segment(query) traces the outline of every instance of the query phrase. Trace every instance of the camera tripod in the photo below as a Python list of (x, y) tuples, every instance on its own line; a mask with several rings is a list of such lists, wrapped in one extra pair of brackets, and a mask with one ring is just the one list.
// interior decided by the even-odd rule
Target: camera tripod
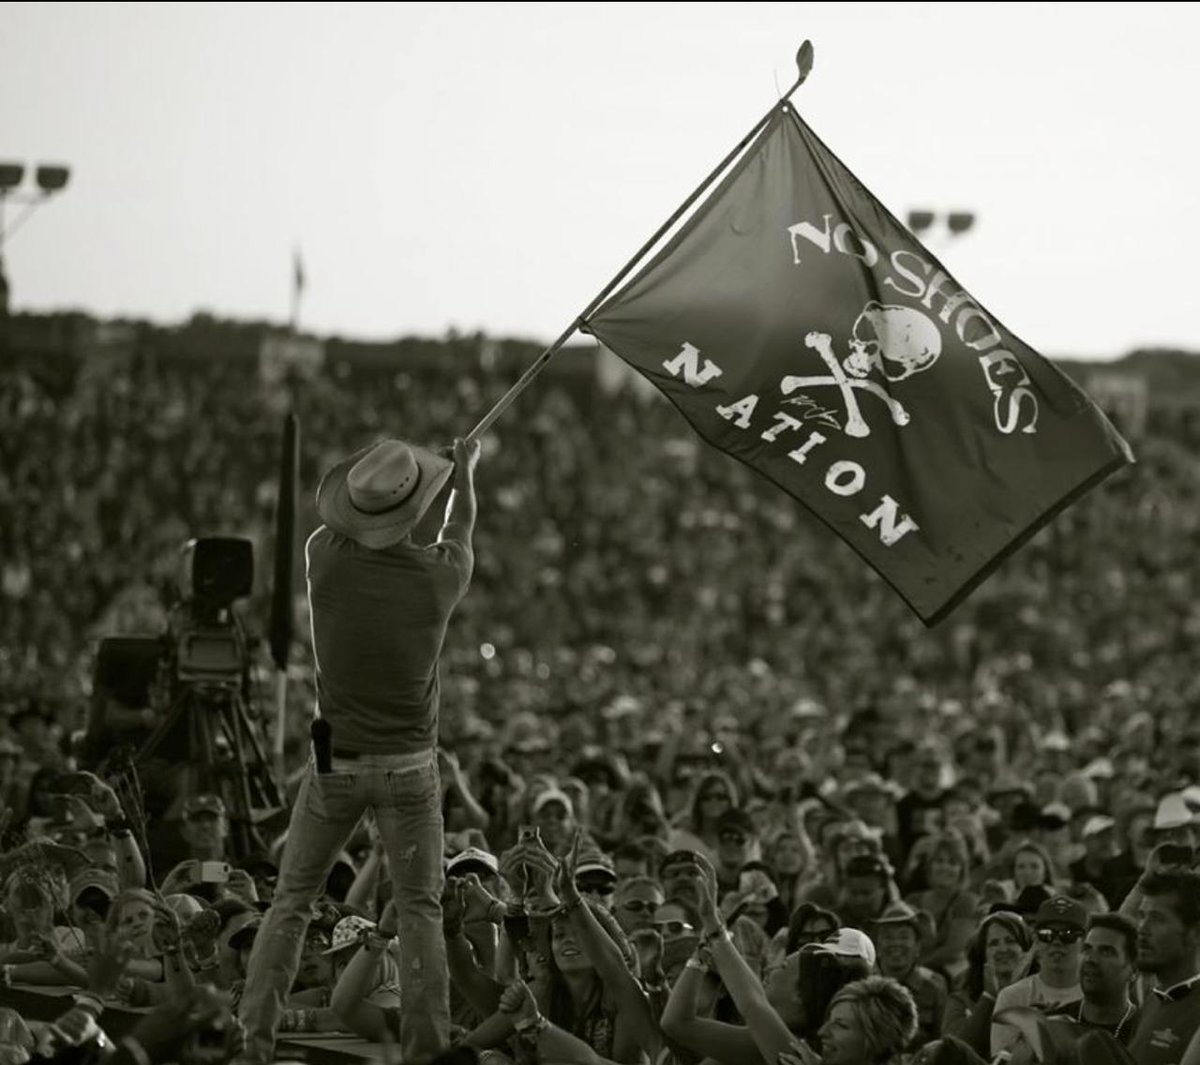
[(251, 721), (239, 683), (180, 683), (172, 705), (134, 756), (134, 762), (145, 777), (149, 768), (157, 775), (164, 763), (183, 777), (176, 792), (185, 796), (214, 793), (223, 799), (229, 820), (233, 850), (240, 857), (266, 848), (258, 827), (278, 814), (282, 808), (278, 787), (258, 734)]

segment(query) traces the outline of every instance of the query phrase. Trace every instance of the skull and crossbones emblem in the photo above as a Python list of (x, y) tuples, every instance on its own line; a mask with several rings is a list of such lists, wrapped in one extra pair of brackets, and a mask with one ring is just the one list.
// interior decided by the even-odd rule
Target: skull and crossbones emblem
[(845, 434), (864, 439), (871, 431), (860, 409), (858, 391), (874, 395), (886, 405), (894, 425), (901, 427), (909, 423), (910, 416), (901, 403), (878, 381), (869, 377), (874, 370), (890, 384), (933, 367), (941, 352), (941, 337), (936, 325), (922, 312), (906, 307), (880, 304), (872, 300), (864, 307), (854, 324), (849, 342), (850, 354), (840, 363), (834, 352), (831, 335), (816, 331), (807, 333), (804, 344), (819, 354), (829, 370), (829, 374), (820, 376), (785, 376), (779, 384), (784, 395), (809, 387), (832, 386), (839, 388), (846, 410)]

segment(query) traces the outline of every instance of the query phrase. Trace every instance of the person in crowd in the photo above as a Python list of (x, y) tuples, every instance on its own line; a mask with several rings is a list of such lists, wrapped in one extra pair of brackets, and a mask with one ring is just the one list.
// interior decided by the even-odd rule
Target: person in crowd
[[(334, 466), (317, 489), (317, 510), (325, 523), (310, 538), (306, 548), (320, 715), (314, 762), (307, 768), (293, 811), (274, 899), (254, 946), (239, 1014), (248, 1031), (247, 1057), (265, 1063), (273, 1053), (275, 1029), (299, 961), (305, 928), (324, 873), (368, 807), (373, 808), (387, 849), (406, 960), (402, 973), (405, 1006), (400, 1043), (405, 1057), (429, 1056), (449, 1044), (448, 978), (441, 928), (442, 850), (441, 794), (436, 757), (439, 686), (438, 661), (449, 617), (465, 593), (473, 566), (472, 536), (475, 520), (474, 470), (479, 456), (479, 442), (455, 441), (454, 461), (397, 440), (386, 440)], [(453, 473), (453, 486), (437, 543), (419, 547), (411, 535), (424, 511)]]
[(848, 862), (844, 869), (840, 896), (835, 910), (843, 926), (863, 928), (868, 928), (881, 916), (888, 905), (899, 897), (899, 892), (894, 880), (892, 869), (884, 858), (873, 855), (859, 855)]
[(729, 809), (717, 819), (717, 852), (714, 864), (717, 871), (718, 885), (722, 895), (738, 890), (742, 872), (758, 844), (757, 829), (752, 818), (745, 811), (738, 809)]
[(701, 854), (710, 861), (716, 862), (719, 842), (719, 820), (727, 812), (739, 806), (737, 789), (728, 775), (720, 771), (710, 771), (699, 776), (695, 782), (693, 796), (687, 816), (669, 831), (667, 842), (672, 851), (691, 850)]
[[(1033, 924), (1035, 957), (1039, 967), (1038, 971), (999, 990), (996, 996), (995, 1014), (1014, 1006), (1033, 1006), (1049, 1012), (1071, 1006), (1084, 996), (1079, 981), (1082, 940), (1086, 931), (1087, 915), (1078, 903), (1062, 896), (1055, 896), (1043, 903), (1035, 916)], [(993, 1022), (991, 1036), (991, 1055), (995, 1055), (1010, 1047), (1018, 1034), (1011, 1026)]]
[(442, 781), (444, 821), (447, 832), (470, 830), (487, 831), (490, 817), (473, 793), (468, 777), (460, 765), (456, 754), (439, 746), (437, 752), (439, 771)]
[(898, 819), (896, 793), (893, 786), (878, 773), (870, 772), (846, 783), (841, 792), (840, 799), (842, 805), (857, 819), (877, 833), (884, 853), (893, 864), (899, 863), (905, 855), (895, 829)]
[(168, 872), (162, 883), (164, 893), (186, 892), (206, 883), (213, 884), (218, 882), (210, 877), (206, 878), (205, 862), (222, 867), (222, 871), (216, 875), (224, 879), (228, 874), (230, 836), (227, 810), (223, 800), (218, 794), (202, 793), (187, 798), (182, 805), (181, 834), (189, 855)]
[(133, 888), (122, 891), (112, 900), (107, 921), (108, 935), (128, 944), (132, 950), (127, 970), (130, 975), (155, 982), (163, 978), (163, 970), (152, 936), (155, 914), (160, 902), (155, 895), (145, 889)]
[(576, 825), (574, 809), (570, 796), (555, 785), (544, 790), (533, 799), (529, 811), (531, 820), (538, 829), (543, 842), (554, 855), (561, 856), (570, 845)]
[(764, 932), (767, 937), (773, 937), (787, 926), (788, 911), (781, 901), (776, 887), (765, 864), (761, 862), (749, 862), (744, 866), (739, 878), (737, 888), (722, 897), (722, 911), (727, 922), (732, 924), (740, 917), (745, 917)]
[(582, 833), (577, 833), (567, 855), (560, 862), (536, 839), (521, 844), (501, 858), (501, 870), (527, 866), (534, 878), (543, 881), (535, 893), (563, 900), (550, 916), (531, 918), (532, 945), (538, 959), (532, 987), (522, 978), (501, 989), (491, 979), (476, 980), (477, 1009), (490, 999), (495, 1002), (495, 1013), (470, 1037), (490, 1043), (513, 1037), (532, 1045), (542, 1057), (553, 1060), (598, 1059), (634, 1063), (644, 1054), (656, 1055), (662, 1041), (649, 999), (634, 974), (635, 955), (615, 920), (604, 908), (586, 900), (575, 885)]
[(400, 1039), (402, 1013), (401, 954), (395, 939), (395, 906), (389, 906), (380, 924), (352, 915), (342, 918), (335, 927), (329, 950), (332, 957), (332, 987), (330, 1008), (340, 1027), (372, 1042)]
[(799, 903), (801, 892), (807, 881), (815, 876), (815, 857), (811, 843), (802, 829), (780, 828), (766, 842), (764, 849), (765, 864), (777, 889), (780, 902), (789, 915)]
[(952, 977), (962, 972), (965, 965), (967, 947), (976, 928), (976, 913), (980, 898), (969, 889), (971, 868), (967, 844), (961, 834), (952, 828), (927, 838), (924, 877), (927, 888), (911, 895), (906, 900), (910, 905), (931, 915), (934, 920), (934, 935), (924, 951), (922, 962), (926, 967), (943, 971)]
[(1102, 878), (1097, 887), (1112, 906), (1120, 906), (1147, 867), (1153, 850), (1152, 827), (1155, 810), (1152, 803), (1135, 798), (1125, 811), (1114, 810), (1118, 827), (1118, 853), (1105, 863)]
[(1105, 887), (1109, 886), (1106, 874), (1109, 864), (1118, 854), (1116, 839), (1116, 822), (1112, 817), (1098, 813), (1091, 813), (1083, 823), (1080, 834), (1080, 838), (1084, 853), (1068, 867), (1073, 884), (1084, 884), (1094, 886), (1103, 896)]
[(694, 906), (699, 905), (699, 885), (703, 875), (703, 859), (699, 852), (685, 849), (671, 852), (664, 857), (659, 865), (659, 880), (666, 898), (685, 901)]
[(654, 926), (661, 934), (665, 942), (669, 943), (676, 939), (699, 935), (698, 911), (687, 899), (673, 897), (665, 900), (657, 909), (654, 919)]
[(43, 699), (33, 696), (25, 700), (23, 705), (10, 715), (9, 724), (17, 744), (22, 750), (26, 762), (31, 765), (48, 769), (53, 772), (62, 767), (62, 756), (55, 738), (56, 721), (54, 715)]
[(833, 1000), (821, 1031), (821, 1065), (857, 1065), (861, 1062), (872, 1062), (884, 1065), (898, 1060), (901, 1054), (912, 1042), (917, 1026), (917, 1009), (907, 989), (889, 977), (869, 977), (846, 986)]
[(1128, 1047), (1138, 1026), (1139, 1012), (1130, 995), (1136, 971), (1138, 930), (1133, 921), (1117, 912), (1091, 915), (1081, 951), (1080, 980), (1082, 999), (1063, 1010), (1064, 1015), (1083, 1025), (1100, 1029), (1109, 1033), (1122, 1045)]
[(1137, 969), (1154, 977), (1154, 986), (1142, 1008), (1142, 1014), (1128, 1049), (1137, 1065), (1165, 1065), (1178, 1061), (1200, 1031), (1200, 874), (1190, 870), (1167, 869), (1148, 872), (1139, 882), (1137, 921)]
[(944, 781), (944, 763), (942, 755), (934, 745), (926, 744), (916, 752), (914, 780), (911, 789), (897, 802), (896, 811), (898, 840), (903, 852), (908, 854), (918, 837), (936, 832), (945, 826), (941, 822), (941, 812)]
[(82, 870), (70, 880), (68, 893), (71, 925), (81, 933), (84, 942), (76, 949), (67, 953), (77, 956), (76, 960), (81, 960), (100, 949), (105, 941), (107, 919), (113, 902), (120, 890), (116, 874), (106, 869), (94, 866)]
[(612, 860), (592, 841), (587, 845), (582, 847), (576, 870), (576, 886), (581, 894), (591, 899), (611, 912), (615, 905), (615, 893), (619, 882)]
[(1001, 990), (1025, 976), (1032, 959), (1032, 938), (1028, 927), (1018, 914), (1007, 910), (998, 910), (985, 916), (968, 949), (968, 968), (950, 993), (943, 1016), (942, 1034), (959, 1038), (983, 1057), (990, 1057), (991, 1023), (997, 996)]
[(821, 942), (838, 929), (839, 923), (837, 915), (830, 911), (810, 903), (803, 903), (792, 912), (786, 932), (783, 954), (790, 955), (808, 944)]
[(625, 843), (619, 843), (613, 850), (612, 855), (613, 865), (619, 882), (651, 876), (653, 865), (650, 853), (642, 842), (636, 840)]
[(841, 896), (846, 866), (856, 856), (882, 855), (879, 837), (871, 828), (861, 821), (830, 818), (818, 834), (819, 844), (820, 870), (817, 878), (800, 892), (800, 901), (835, 909)]
[(621, 880), (617, 885), (613, 912), (622, 930), (627, 936), (636, 932), (653, 928), (656, 917), (665, 900), (662, 888), (657, 881), (649, 877), (643, 876)]
[(943, 976), (920, 963), (925, 942), (932, 937), (932, 921), (925, 912), (916, 910), (902, 900), (890, 904), (873, 924), (872, 937), (876, 943), (879, 972), (898, 981), (910, 991), (918, 1011), (917, 1045), (937, 1037), (941, 1031), (943, 1016), (949, 993), (947, 981)]
[[(845, 929), (821, 943), (808, 945), (775, 968), (765, 984), (735, 942), (735, 937), (723, 922), (716, 902), (717, 884), (715, 870), (708, 868), (700, 883), (699, 934), (695, 941), (699, 954), (688, 962), (676, 982), (662, 1019), (664, 1034), (690, 1051), (724, 1062), (775, 1061), (784, 1053), (812, 1054), (811, 1042), (821, 1029), (829, 1002), (847, 982), (868, 976), (877, 957), (871, 940), (859, 930)], [(700, 1016), (699, 1001), (709, 971), (713, 969), (731, 996), (744, 1025), (738, 1025)]]
[(1044, 887), (1052, 892), (1055, 885), (1055, 874), (1049, 855), (1039, 844), (1027, 839), (1013, 851), (1007, 878), (1004, 882), (1009, 898), (1016, 900), (1023, 890), (1032, 887)]

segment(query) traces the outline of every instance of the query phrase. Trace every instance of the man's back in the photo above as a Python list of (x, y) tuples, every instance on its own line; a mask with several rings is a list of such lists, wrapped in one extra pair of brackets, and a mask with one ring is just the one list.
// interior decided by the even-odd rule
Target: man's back
[(309, 539), (306, 551), (319, 710), (331, 728), (335, 752), (407, 753), (431, 748), (436, 744), (439, 693), (438, 662), (449, 617), (467, 589), (473, 561), (469, 547), (452, 538), (423, 548), (406, 541), (374, 551), (322, 525)]

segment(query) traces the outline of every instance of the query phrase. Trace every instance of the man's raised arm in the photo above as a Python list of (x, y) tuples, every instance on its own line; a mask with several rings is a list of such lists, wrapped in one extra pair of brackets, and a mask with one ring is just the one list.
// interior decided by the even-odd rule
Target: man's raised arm
[(444, 522), (438, 538), (439, 542), (454, 540), (469, 549), (477, 511), (474, 481), (474, 471), (480, 455), (481, 446), (478, 440), (467, 442), (462, 439), (455, 439), (453, 447), (455, 466), (451, 491), (447, 505)]

